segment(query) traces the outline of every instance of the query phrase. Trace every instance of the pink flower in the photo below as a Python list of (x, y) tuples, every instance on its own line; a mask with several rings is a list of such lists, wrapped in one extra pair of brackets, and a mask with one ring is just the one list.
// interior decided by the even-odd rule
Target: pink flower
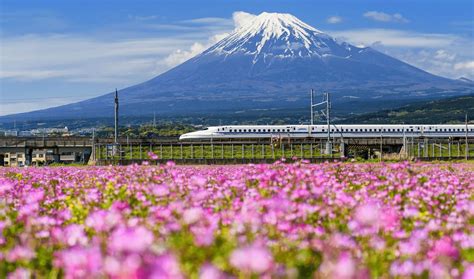
[(78, 247), (74, 247), (67, 250), (63, 250), (56, 255), (55, 265), (64, 269), (66, 278), (83, 278), (94, 277), (98, 275), (102, 267), (102, 256), (99, 247), (86, 248)]
[(112, 278), (139, 278), (138, 273), (142, 264), (140, 256), (136, 254), (131, 254), (123, 258), (118, 259), (114, 257), (109, 257), (105, 258), (104, 262), (104, 266), (103, 270)]
[(31, 271), (27, 269), (23, 268), (19, 267), (21, 268), (18, 268), (13, 272), (9, 274), (8, 273), (7, 279), (27, 279), (32, 278), (31, 273)]
[(23, 246), (16, 246), (11, 250), (9, 251), (5, 259), (9, 262), (13, 262), (21, 260), (25, 260), (28, 261), (32, 259), (36, 256), (35, 252), (30, 249), (30, 248)]
[(1, 181), (0, 182), (0, 197), (4, 196), (6, 193), (12, 189), (13, 189), (13, 184), (5, 180)]
[(434, 244), (431, 250), (428, 254), (429, 257), (433, 259), (444, 257), (450, 258), (453, 260), (455, 260), (459, 257), (459, 253), (458, 249), (454, 246), (452, 240), (447, 236), (441, 239), (437, 240)]
[(153, 242), (154, 238), (152, 233), (144, 227), (140, 226), (138, 227), (133, 227), (129, 228), (121, 227), (115, 230), (112, 234), (109, 239), (109, 247), (112, 251), (119, 252), (123, 252), (140, 253), (148, 249)]
[(104, 211), (106, 210), (99, 210), (90, 214), (87, 218), (85, 222), (86, 226), (94, 228), (95, 231), (98, 232), (106, 231), (111, 229), (118, 224), (119, 224), (122, 219), (121, 214), (114, 210)]
[(88, 241), (88, 240), (87, 236), (86, 236), (82, 225), (72, 224), (70, 225), (64, 229), (64, 237), (63, 241), (69, 245), (69, 246), (82, 245), (86, 245)]
[(470, 279), (474, 278), (474, 264), (471, 264), (466, 267), (464, 272), (462, 276), (462, 279)]
[(157, 186), (153, 187), (153, 194), (157, 197), (165, 197), (169, 195), (169, 193), (170, 193), (168, 188), (167, 185), (155, 185)]
[(150, 151), (151, 152), (147, 152), (149, 153), (147, 154), (149, 158), (153, 160), (157, 160), (159, 159), (158, 155), (157, 155), (154, 153)]
[(348, 254), (342, 254), (339, 258), (334, 268), (334, 272), (335, 278), (345, 279), (346, 278), (353, 278), (356, 272), (356, 265), (354, 261), (350, 255)]
[(370, 203), (369, 204), (363, 205), (360, 206), (356, 208), (355, 216), (355, 220), (360, 224), (364, 226), (375, 226), (379, 223), (381, 215), (379, 208), (374, 204)]
[(183, 216), (183, 220), (185, 224), (189, 225), (195, 223), (201, 219), (203, 213), (201, 208), (192, 208), (184, 211)]
[(195, 176), (191, 177), (191, 183), (196, 186), (201, 187), (205, 186), (207, 183), (207, 179), (206, 177), (198, 176)]
[(177, 279), (184, 278), (182, 274), (180, 269), (179, 264), (175, 256), (167, 253), (158, 257), (153, 263), (150, 268), (147, 272), (148, 274), (147, 278)]
[(202, 279), (222, 279), (226, 278), (224, 274), (217, 268), (214, 265), (210, 264), (204, 264), (201, 268), (199, 274), (199, 278)]
[(273, 261), (272, 255), (266, 248), (253, 245), (237, 249), (233, 252), (230, 257), (230, 261), (231, 265), (238, 269), (255, 273), (262, 273), (266, 271), (271, 268)]

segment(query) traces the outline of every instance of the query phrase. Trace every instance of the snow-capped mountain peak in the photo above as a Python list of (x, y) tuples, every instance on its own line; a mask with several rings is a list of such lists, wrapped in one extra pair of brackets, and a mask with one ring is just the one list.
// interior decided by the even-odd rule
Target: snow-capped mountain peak
[(281, 58), (307, 57), (316, 56), (321, 57), (327, 55), (331, 55), (346, 56), (350, 55), (351, 48), (357, 48), (344, 43), (339, 45), (336, 40), (319, 30), (307, 24), (290, 14), (264, 12), (257, 16), (209, 49), (203, 54), (217, 54), (221, 55), (242, 54), (254, 56), (254, 64), (261, 59), (267, 60), (274, 57)]
[(322, 32), (303, 22), (297, 18), (290, 14), (276, 13), (270, 13), (264, 12), (256, 17), (248, 23), (241, 27), (237, 32), (240, 35), (250, 34), (255, 36), (261, 32), (263, 32), (266, 36), (278, 38), (282, 36), (288, 37), (292, 35), (298, 38), (306, 39), (310, 37), (310, 33), (322, 33)]

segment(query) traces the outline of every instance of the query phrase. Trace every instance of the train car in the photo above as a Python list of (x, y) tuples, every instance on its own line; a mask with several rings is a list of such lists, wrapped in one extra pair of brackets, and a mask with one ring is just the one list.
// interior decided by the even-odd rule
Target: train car
[[(326, 138), (328, 135), (328, 125), (233, 125), (231, 126), (217, 126), (209, 127), (204, 130), (187, 133), (180, 136), (179, 140), (196, 140), (253, 139), (290, 138), (298, 139), (309, 138)], [(351, 138), (401, 137), (452, 138), (465, 137), (467, 133), (470, 138), (474, 135), (474, 126), (469, 124), (466, 130), (466, 125), (414, 125), (371, 124), (369, 125), (331, 125), (329, 129), (332, 138), (340, 137)]]

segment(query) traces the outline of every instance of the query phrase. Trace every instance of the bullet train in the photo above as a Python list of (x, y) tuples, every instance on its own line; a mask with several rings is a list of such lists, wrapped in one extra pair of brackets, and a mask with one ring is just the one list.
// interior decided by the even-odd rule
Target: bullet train
[[(236, 139), (254, 139), (277, 138), (326, 138), (328, 133), (328, 125), (239, 125), (237, 126), (219, 126), (209, 127), (204, 130), (192, 132), (181, 135), (179, 139), (184, 141), (189, 140)], [(433, 138), (466, 137), (466, 125), (418, 125), (414, 124), (410, 125), (375, 124), (371, 125), (330, 125), (330, 133), (332, 138), (337, 138), (341, 137), (348, 138), (361, 138), (392, 137), (396, 138), (405, 137), (424, 137)], [(468, 125), (467, 129), (467, 133), (470, 138), (474, 136), (474, 125)]]

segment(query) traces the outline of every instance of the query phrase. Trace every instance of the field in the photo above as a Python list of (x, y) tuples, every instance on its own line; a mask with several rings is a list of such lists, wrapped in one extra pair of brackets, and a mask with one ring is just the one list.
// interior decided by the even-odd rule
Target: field
[(303, 161), (291, 164), (260, 165), (180, 167), (170, 163), (158, 166), (86, 167), (0, 168), (0, 277), (25, 278), (32, 276), (39, 278), (256, 278), (368, 278), (389, 277), (474, 278), (474, 164), (424, 164), (420, 163), (364, 164), (332, 163), (308, 164)]

